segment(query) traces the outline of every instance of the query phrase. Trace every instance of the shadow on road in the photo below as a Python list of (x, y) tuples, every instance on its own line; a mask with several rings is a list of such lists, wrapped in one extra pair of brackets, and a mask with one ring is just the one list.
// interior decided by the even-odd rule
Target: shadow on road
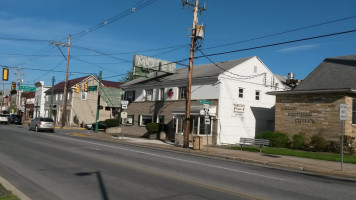
[(96, 171), (97, 172), (83, 172), (75, 173), (75, 175), (80, 176), (91, 176), (89, 175), (95, 174), (98, 181), (100, 190), (102, 195), (102, 199), (105, 200), (109, 200), (105, 187), (102, 177), (100, 172)]

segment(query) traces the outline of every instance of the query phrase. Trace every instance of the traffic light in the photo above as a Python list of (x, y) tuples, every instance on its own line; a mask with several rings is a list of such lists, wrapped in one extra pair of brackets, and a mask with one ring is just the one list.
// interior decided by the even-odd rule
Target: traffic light
[(12, 82), (11, 89), (12, 91), (16, 90), (16, 82)]
[(84, 86), (85, 93), (86, 92), (88, 91), (88, 83), (85, 83)]
[(4, 81), (8, 81), (9, 71), (9, 69), (5, 68), (3, 68), (3, 73), (2, 80)]
[(78, 93), (80, 92), (80, 89), (79, 84), (76, 84), (75, 87), (75, 92)]

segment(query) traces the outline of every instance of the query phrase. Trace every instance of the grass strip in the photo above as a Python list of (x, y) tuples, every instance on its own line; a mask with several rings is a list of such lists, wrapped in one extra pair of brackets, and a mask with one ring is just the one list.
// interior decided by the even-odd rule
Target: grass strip
[[(297, 150), (282, 148), (269, 147), (265, 147), (263, 148), (262, 149), (262, 153), (268, 154), (279, 155), (293, 156), (295, 157), (308, 158), (313, 159), (330, 161), (339, 162), (341, 161), (341, 156), (342, 155), (333, 153), (317, 152), (309, 152), (305, 151)], [(344, 155), (344, 163), (349, 163), (356, 164), (356, 156), (354, 155)], [(243, 151), (258, 152), (259, 152), (259, 147), (243, 147)], [(228, 149), (235, 150), (241, 150), (241, 146), (231, 146), (233, 147), (228, 147)]]
[(7, 189), (0, 184), (0, 200), (21, 200), (18, 197), (11, 193), (11, 191), (5, 190)]

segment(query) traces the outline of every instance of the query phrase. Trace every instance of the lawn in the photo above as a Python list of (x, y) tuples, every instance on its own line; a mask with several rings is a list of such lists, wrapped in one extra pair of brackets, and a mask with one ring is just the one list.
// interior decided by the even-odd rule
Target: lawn
[[(340, 162), (341, 160), (341, 155), (339, 154), (330, 153), (318, 152), (310, 152), (297, 150), (282, 148), (269, 147), (265, 147), (263, 148), (262, 149), (262, 153), (268, 154), (281, 155), (292, 156), (306, 158), (314, 159), (331, 161)], [(351, 163), (356, 164), (356, 156), (354, 155), (344, 155), (344, 163)], [(243, 150), (246, 151), (255, 152), (259, 152), (259, 147), (243, 147)], [(236, 150), (241, 150), (240, 146), (232, 146), (234, 147), (230, 147), (227, 149)]]
[(0, 184), (0, 200), (21, 200), (16, 196), (14, 195)]

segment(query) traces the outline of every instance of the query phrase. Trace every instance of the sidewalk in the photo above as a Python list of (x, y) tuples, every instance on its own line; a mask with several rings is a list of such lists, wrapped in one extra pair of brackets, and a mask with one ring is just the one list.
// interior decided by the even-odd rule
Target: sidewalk
[(343, 163), (343, 169), (341, 172), (341, 163), (337, 162), (318, 160), (288, 156), (263, 154), (237, 150), (231, 150), (227, 149), (222, 146), (209, 146), (208, 149), (204, 147), (200, 150), (194, 150), (191, 148), (183, 148), (171, 142), (167, 142), (158, 140), (150, 140), (143, 138), (134, 138), (124, 137), (123, 139), (120, 137), (113, 137), (108, 134), (102, 133), (82, 133), (78, 134), (71, 134), (80, 137), (87, 137), (101, 140), (132, 144), (142, 146), (153, 148), (158, 148), (168, 150), (200, 155), (204, 156), (208, 156), (225, 159), (235, 160), (243, 162), (263, 165), (272, 167), (283, 168), (291, 170), (296, 170), (324, 175), (334, 176), (356, 180), (356, 164)]

